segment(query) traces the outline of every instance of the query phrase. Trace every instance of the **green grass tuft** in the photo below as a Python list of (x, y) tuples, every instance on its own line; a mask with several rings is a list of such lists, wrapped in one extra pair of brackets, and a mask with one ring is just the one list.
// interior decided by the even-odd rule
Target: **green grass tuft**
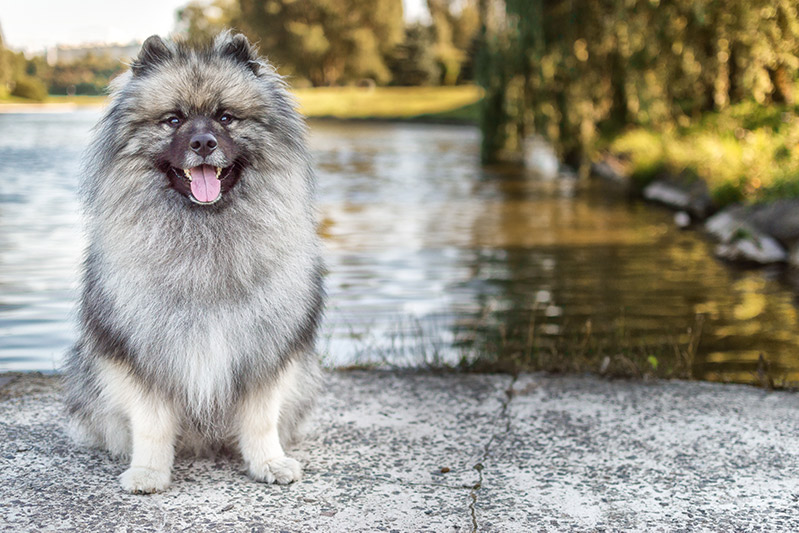
[(632, 178), (637, 186), (642, 187), (663, 172), (684, 177), (696, 176), (706, 182), (714, 199), (719, 206), (741, 201), (752, 202), (789, 197), (799, 197), (799, 120), (796, 107), (780, 105), (762, 106), (751, 101), (732, 106), (724, 112), (706, 114), (699, 120), (681, 127), (659, 131), (643, 128), (636, 128), (626, 131), (609, 142), (608, 147), (613, 152), (627, 155), (630, 160)]

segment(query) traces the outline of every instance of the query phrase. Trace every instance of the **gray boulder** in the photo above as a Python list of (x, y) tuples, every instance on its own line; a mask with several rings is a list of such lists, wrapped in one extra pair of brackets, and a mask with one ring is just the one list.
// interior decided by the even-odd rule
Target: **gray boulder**
[(721, 242), (716, 248), (715, 253), (721, 258), (732, 261), (765, 264), (784, 262), (788, 261), (788, 254), (785, 249), (776, 239), (755, 227), (745, 217), (745, 209), (740, 207), (733, 207), (710, 217), (706, 222), (705, 227), (707, 231)]
[(709, 216), (713, 209), (713, 204), (706, 184), (700, 180), (688, 182), (675, 179), (664, 178), (655, 180), (644, 188), (643, 195), (645, 199), (663, 204), (674, 209), (688, 212), (692, 217), (702, 220)]

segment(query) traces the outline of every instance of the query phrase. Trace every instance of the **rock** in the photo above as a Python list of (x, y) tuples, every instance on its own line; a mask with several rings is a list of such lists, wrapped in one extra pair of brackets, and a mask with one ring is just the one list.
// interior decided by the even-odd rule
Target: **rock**
[[(765, 236), (777, 242), (783, 250), (788, 250), (780, 261), (786, 261), (793, 266), (799, 267), (799, 199), (782, 199), (770, 203), (750, 206), (732, 206), (708, 219), (705, 226), (707, 231), (724, 243), (730, 243), (738, 238), (753, 235), (761, 237)], [(724, 249), (724, 253), (734, 256), (744, 252), (740, 250), (735, 251)], [(764, 247), (771, 247), (768, 243)]]
[(746, 262), (753, 262), (759, 264), (768, 264), (782, 262), (786, 262), (788, 258), (788, 254), (776, 240), (766, 235), (761, 234), (750, 238), (742, 238), (727, 244), (721, 244), (716, 247), (716, 254), (720, 257), (731, 261)]
[(684, 229), (690, 226), (691, 222), (691, 217), (686, 211), (680, 211), (674, 214), (674, 221), (676, 226), (681, 229)]
[(654, 181), (647, 186), (643, 191), (643, 195), (647, 200), (656, 201), (673, 207), (682, 208), (686, 208), (690, 203), (690, 196), (687, 192), (664, 181)]
[(642, 190), (645, 199), (663, 204), (672, 208), (686, 211), (696, 218), (705, 219), (712, 211), (712, 201), (706, 185), (703, 181), (698, 180), (687, 183), (667, 178), (654, 181)]
[(730, 242), (735, 234), (741, 230), (752, 232), (752, 228), (746, 223), (740, 215), (741, 208), (732, 207), (718, 213), (707, 219), (705, 226), (706, 231), (719, 240), (724, 243)]
[(751, 224), (754, 228), (775, 238), (785, 246), (790, 246), (799, 240), (799, 199), (782, 199), (770, 203), (756, 205), (743, 209), (742, 218)]
[(629, 185), (629, 172), (624, 163), (621, 159), (611, 154), (603, 154), (601, 159), (592, 163), (590, 171), (592, 175), (607, 181), (622, 185)]
[(524, 163), (526, 167), (536, 172), (546, 179), (553, 179), (557, 177), (559, 169), (559, 162), (552, 146), (539, 137), (533, 137), (525, 141), (524, 148)]
[(715, 249), (715, 254), (726, 260), (762, 264), (767, 264), (788, 261), (788, 255), (784, 247), (774, 238), (758, 230), (745, 219), (745, 210), (740, 207), (735, 207), (719, 213), (708, 219), (705, 225), (706, 230), (722, 242)]

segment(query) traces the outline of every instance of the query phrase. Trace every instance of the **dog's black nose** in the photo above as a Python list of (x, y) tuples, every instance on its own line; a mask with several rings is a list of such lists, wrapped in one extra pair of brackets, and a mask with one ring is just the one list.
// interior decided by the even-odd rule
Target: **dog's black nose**
[(191, 137), (190, 143), (190, 148), (201, 156), (205, 157), (212, 153), (218, 145), (217, 141), (213, 134), (207, 132), (205, 133), (197, 134)]

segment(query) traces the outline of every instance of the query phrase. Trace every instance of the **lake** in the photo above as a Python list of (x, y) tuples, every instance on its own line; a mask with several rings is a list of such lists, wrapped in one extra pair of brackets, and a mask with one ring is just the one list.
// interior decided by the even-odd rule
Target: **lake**
[[(520, 169), (486, 169), (479, 166), (479, 132), (473, 127), (392, 123), (312, 121), (311, 143), (318, 170), (321, 229), (326, 246), (328, 309), (318, 348), (329, 366), (377, 364), (404, 366), (452, 364), (480, 359), (520, 361), (527, 357), (560, 358), (563, 369), (570, 369), (569, 358), (610, 358), (620, 365), (635, 354), (648, 357), (651, 365), (689, 364), (693, 375), (701, 379), (750, 382), (767, 361), (770, 373), (784, 381), (799, 381), (799, 331), (795, 295), (780, 269), (732, 270), (712, 257), (712, 245), (697, 232), (676, 230), (670, 213), (629, 199), (603, 184), (567, 178), (551, 179)], [(80, 158), (99, 110), (58, 113), (0, 114), (0, 370), (55, 370), (76, 334), (73, 321), (83, 243), (76, 191)]]

